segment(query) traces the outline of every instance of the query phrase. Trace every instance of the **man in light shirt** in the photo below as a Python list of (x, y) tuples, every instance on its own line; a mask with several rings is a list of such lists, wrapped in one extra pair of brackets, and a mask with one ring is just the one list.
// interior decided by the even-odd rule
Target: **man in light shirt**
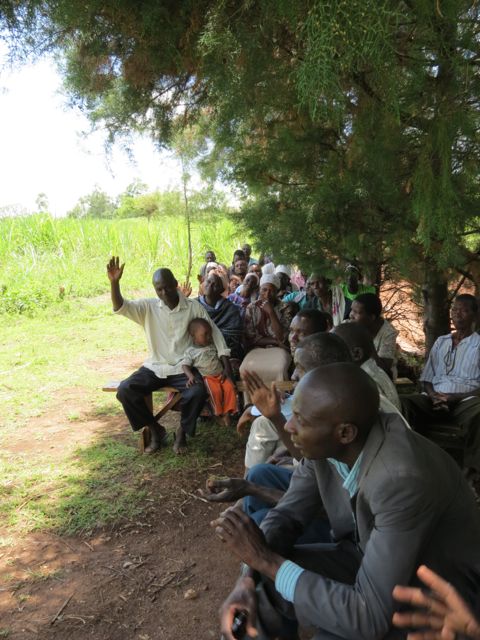
[(386, 412), (390, 412), (393, 408), (401, 413), (401, 403), (394, 383), (385, 371), (377, 365), (373, 357), (375, 349), (372, 337), (368, 330), (361, 323), (346, 322), (338, 326), (334, 329), (334, 333), (344, 340), (350, 349), (353, 361), (357, 364), (373, 379), (377, 386), (380, 394), (380, 409)]
[(455, 299), (451, 309), (451, 316), (455, 331), (439, 337), (432, 347), (420, 379), (423, 384), (423, 393), (407, 395), (401, 398), (406, 418), (413, 428), (421, 433), (430, 422), (452, 422), (462, 426), (467, 440), (467, 448), (464, 463), (466, 474), (474, 486), (479, 486), (480, 472), (480, 336), (475, 330), (478, 311), (477, 299), (469, 294), (460, 294)]
[(192, 344), (187, 328), (193, 318), (204, 318), (212, 327), (212, 336), (226, 376), (232, 377), (228, 357), (230, 352), (220, 331), (210, 319), (205, 309), (198, 301), (186, 298), (178, 288), (178, 283), (170, 269), (161, 268), (154, 272), (152, 281), (157, 297), (132, 301), (124, 299), (119, 288), (124, 268), (118, 257), (112, 257), (107, 266), (107, 273), (111, 286), (111, 297), (114, 312), (129, 318), (142, 326), (146, 335), (149, 355), (143, 366), (120, 384), (116, 397), (121, 403), (134, 431), (149, 426), (151, 434), (151, 443), (145, 450), (146, 454), (154, 453), (167, 444), (167, 434), (165, 428), (156, 422), (152, 412), (145, 402), (145, 397), (164, 386), (171, 386), (181, 391), (181, 419), (173, 447), (176, 454), (185, 453), (187, 442), (186, 436), (194, 435), (196, 422), (207, 396), (201, 376), (197, 374), (195, 384), (187, 387), (188, 380), (182, 369), (182, 361), (186, 348)]

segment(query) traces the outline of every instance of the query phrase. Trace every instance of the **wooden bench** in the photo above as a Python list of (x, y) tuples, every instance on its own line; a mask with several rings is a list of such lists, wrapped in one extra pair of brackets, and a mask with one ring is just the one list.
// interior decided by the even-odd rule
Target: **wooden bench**
[[(181, 398), (181, 392), (172, 387), (166, 386), (157, 391), (162, 392), (167, 394), (167, 399), (158, 407), (158, 411), (154, 415), (156, 422), (169, 411), (175, 408)], [(150, 431), (149, 427), (145, 427), (141, 430), (140, 449), (143, 452), (146, 447), (150, 444)], [(292, 381), (276, 381), (276, 386), (279, 391), (292, 391), (296, 384)], [(102, 387), (102, 391), (107, 392), (117, 392), (119, 386), (121, 381), (109, 381)], [(149, 409), (153, 412), (153, 394), (149, 394), (145, 396), (145, 401)], [(243, 392), (247, 390), (244, 381), (238, 381), (236, 384), (237, 392)]]
[(463, 467), (466, 445), (466, 438), (462, 428), (458, 425), (453, 423), (442, 423), (440, 422), (429, 425), (427, 430), (424, 435), (450, 454), (456, 461), (460, 467)]
[[(181, 398), (181, 394), (176, 388), (166, 386), (158, 390), (167, 394), (166, 400), (160, 406), (154, 416), (155, 420), (157, 421), (169, 411), (175, 407)], [(141, 430), (140, 447), (142, 452), (150, 443), (151, 437), (149, 427), (145, 427)], [(102, 387), (102, 391), (107, 392), (114, 392), (116, 393), (120, 384), (120, 381), (110, 381)], [(153, 412), (153, 394), (149, 394), (145, 396), (145, 401), (149, 409)]]
[[(458, 424), (443, 422), (430, 424), (424, 433), (424, 435), (450, 454), (462, 468), (466, 447), (466, 439), (462, 429)], [(415, 383), (408, 378), (398, 378), (395, 382), (399, 395), (407, 395), (417, 391), (417, 387)]]

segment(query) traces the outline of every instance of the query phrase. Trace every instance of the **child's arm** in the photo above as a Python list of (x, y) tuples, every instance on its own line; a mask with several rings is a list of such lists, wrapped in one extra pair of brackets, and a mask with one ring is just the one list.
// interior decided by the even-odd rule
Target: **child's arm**
[(186, 386), (188, 388), (195, 384), (195, 378), (192, 369), (189, 365), (183, 364), (182, 365), (182, 369), (188, 380)]
[(229, 358), (226, 356), (221, 356), (220, 360), (223, 368), (222, 376), (221, 377), (221, 381), (224, 382), (227, 378), (234, 382), (232, 369), (231, 366)]

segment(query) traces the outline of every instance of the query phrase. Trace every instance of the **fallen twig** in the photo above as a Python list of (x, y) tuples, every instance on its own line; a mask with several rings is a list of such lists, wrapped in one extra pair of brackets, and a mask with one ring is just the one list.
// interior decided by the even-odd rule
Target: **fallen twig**
[(43, 493), (41, 494), (35, 494), (31, 496), (23, 502), (17, 507), (16, 506), (16, 511), (18, 511), (20, 510), (27, 504), (31, 501), (39, 498), (43, 496), (45, 494)]
[(67, 606), (74, 594), (73, 592), (65, 601), (53, 618), (51, 620), (49, 625), (53, 625)]
[(209, 504), (209, 501), (204, 498), (194, 494), (190, 492), (188, 492), (183, 489), (181, 489), (182, 493), (191, 497), (195, 499), (203, 502)]

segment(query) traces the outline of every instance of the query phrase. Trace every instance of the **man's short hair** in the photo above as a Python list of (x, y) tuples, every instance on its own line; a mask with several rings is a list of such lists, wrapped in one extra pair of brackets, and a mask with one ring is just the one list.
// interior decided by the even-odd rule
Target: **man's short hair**
[(335, 363), (352, 363), (352, 357), (349, 349), (346, 343), (338, 336), (331, 333), (319, 332), (308, 336), (302, 339), (297, 346), (297, 349), (302, 349), (308, 356), (308, 360), (312, 367)]
[(380, 298), (376, 294), (370, 293), (363, 293), (356, 297), (353, 301), (363, 305), (365, 310), (368, 315), (373, 315), (377, 318), (381, 316), (382, 312), (382, 304)]
[(366, 327), (361, 324), (354, 322), (345, 322), (335, 327), (334, 333), (344, 340), (350, 350), (357, 348), (361, 348), (366, 359), (369, 359), (372, 355), (374, 351), (374, 344), (371, 334)]
[(239, 249), (235, 251), (233, 255), (233, 262), (234, 262), (241, 259), (242, 260), (246, 260), (246, 256), (244, 251), (241, 249)]
[(298, 311), (295, 317), (305, 318), (309, 323), (312, 329), (312, 333), (324, 332), (327, 331), (328, 326), (327, 321), (325, 315), (322, 311), (315, 309), (305, 309)]
[(206, 319), (202, 318), (194, 318), (189, 322), (188, 327), (188, 331), (190, 335), (192, 335), (196, 327), (202, 326), (203, 327), (211, 329), (211, 325), (210, 324)]
[(456, 296), (454, 301), (465, 302), (469, 303), (471, 308), (472, 312), (477, 313), (478, 311), (478, 302), (475, 296), (474, 296), (470, 294), (460, 294)]
[(172, 271), (168, 268), (159, 268), (154, 272), (152, 280), (160, 279), (160, 278), (167, 281), (168, 282), (177, 282), (175, 277)]

